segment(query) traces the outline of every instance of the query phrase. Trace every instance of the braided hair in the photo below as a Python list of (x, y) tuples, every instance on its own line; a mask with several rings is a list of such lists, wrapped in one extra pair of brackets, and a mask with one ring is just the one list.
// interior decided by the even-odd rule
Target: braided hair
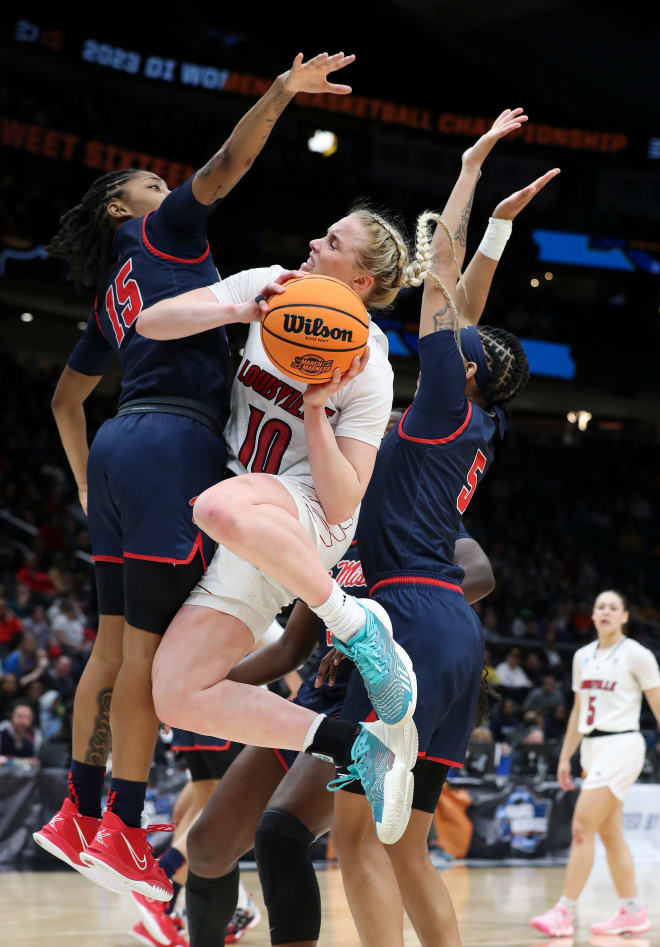
[(113, 222), (106, 211), (111, 197), (123, 197), (123, 185), (134, 175), (139, 172), (135, 169), (125, 169), (108, 173), (96, 179), (83, 196), (79, 203), (61, 216), (59, 229), (46, 249), (52, 256), (60, 257), (68, 261), (70, 268), (67, 278), (79, 289), (86, 287), (96, 287), (97, 294), (101, 299), (104, 289), (104, 278), (112, 259), (112, 241), (114, 234)]
[(478, 331), (485, 355), (490, 378), (486, 391), (482, 393), (488, 404), (501, 404), (511, 399), (523, 389), (529, 380), (530, 371), (528, 361), (519, 339), (505, 329), (487, 326), (479, 326)]

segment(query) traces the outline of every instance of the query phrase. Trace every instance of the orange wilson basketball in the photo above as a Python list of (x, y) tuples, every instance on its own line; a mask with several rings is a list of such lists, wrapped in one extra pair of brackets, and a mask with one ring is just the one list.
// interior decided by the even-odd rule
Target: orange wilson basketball
[(261, 335), (263, 345), (271, 361), (288, 377), (306, 382), (321, 383), (330, 380), (335, 369), (345, 372), (355, 357), (362, 355), (368, 341), (369, 331), (369, 317), (364, 305), (357, 294), (344, 283), (332, 277), (311, 274), (287, 282), (283, 293), (270, 297), (268, 303), (271, 307), (262, 320)]

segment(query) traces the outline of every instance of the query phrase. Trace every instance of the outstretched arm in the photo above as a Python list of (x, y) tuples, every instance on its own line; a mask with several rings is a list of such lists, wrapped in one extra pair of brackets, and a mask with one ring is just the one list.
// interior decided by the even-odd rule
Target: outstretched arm
[(329, 74), (352, 63), (356, 56), (340, 53), (330, 56), (325, 52), (304, 63), (303, 54), (299, 53), (288, 71), (277, 77), (272, 86), (239, 122), (221, 148), (195, 175), (192, 185), (193, 194), (200, 203), (210, 205), (227, 195), (249, 169), (267, 141), (276, 122), (286, 107), (298, 92), (348, 94), (352, 91), (350, 86), (330, 83), (327, 78)]
[[(267, 284), (256, 297), (243, 301), (221, 303), (209, 287), (202, 287), (176, 296), (163, 299), (142, 311), (136, 324), (137, 333), (147, 338), (160, 341), (183, 338), (233, 323), (247, 323), (259, 320), (268, 309), (267, 298), (284, 291), (283, 282), (303, 274), (298, 271), (285, 271), (273, 282)], [(233, 277), (229, 277), (222, 285), (230, 283)], [(227, 293), (228, 300), (232, 297)]]
[(519, 213), (545, 185), (561, 172), (556, 168), (547, 172), (529, 185), (511, 195), (499, 203), (495, 209), (481, 244), (471, 260), (464, 274), (464, 279), (456, 285), (456, 304), (462, 325), (477, 325), (483, 312), (498, 263), (511, 231), (511, 223)]
[[(431, 242), (432, 274), (425, 279), (420, 322), (420, 337), (442, 329), (454, 328), (455, 322), (454, 312), (446, 296), (450, 296), (452, 305), (456, 305), (455, 277), (457, 268), (461, 268), (465, 255), (467, 228), (477, 182), (481, 172), (481, 166), (497, 141), (519, 127), (527, 118), (520, 107), (513, 110), (507, 109), (497, 118), (491, 129), (463, 154), (460, 175), (441, 214), (442, 224), (437, 225)], [(448, 238), (447, 233), (451, 234), (453, 245)], [(439, 283), (445, 287), (444, 292)]]

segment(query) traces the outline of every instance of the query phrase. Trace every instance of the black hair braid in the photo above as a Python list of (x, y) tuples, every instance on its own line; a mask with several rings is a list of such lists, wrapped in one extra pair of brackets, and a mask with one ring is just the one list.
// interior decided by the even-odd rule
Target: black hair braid
[(530, 373), (528, 361), (519, 339), (511, 333), (503, 329), (489, 326), (481, 326), (478, 330), (485, 354), (490, 377), (487, 389), (483, 394), (488, 403), (503, 403), (514, 397), (528, 382)]
[(95, 287), (100, 298), (104, 289), (104, 278), (111, 261), (114, 230), (107, 208), (110, 198), (121, 195), (124, 183), (136, 173), (138, 169), (125, 169), (106, 174), (95, 180), (82, 197), (81, 202), (61, 216), (59, 229), (46, 249), (49, 254), (66, 259), (71, 267), (67, 277), (79, 289), (86, 287)]
[(490, 684), (488, 678), (488, 669), (485, 663), (484, 663), (473, 723), (474, 727), (479, 727), (490, 717), (493, 707), (501, 701), (501, 696)]

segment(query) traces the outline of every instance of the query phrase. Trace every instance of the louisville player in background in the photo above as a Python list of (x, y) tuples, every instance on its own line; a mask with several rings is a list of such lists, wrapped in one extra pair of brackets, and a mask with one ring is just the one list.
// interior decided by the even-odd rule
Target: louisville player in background
[[(164, 344), (148, 340), (135, 332), (142, 309), (166, 296), (218, 281), (206, 238), (207, 221), (218, 203), (241, 179), (260, 152), (280, 114), (298, 91), (348, 93), (351, 87), (329, 84), (327, 74), (353, 61), (353, 57), (323, 54), (304, 64), (302, 53), (243, 118), (219, 151), (191, 179), (172, 192), (156, 174), (128, 169), (99, 177), (74, 208), (64, 215), (49, 252), (68, 260), (75, 284), (96, 287), (97, 299), (87, 327), (59, 381), (52, 404), (61, 439), (88, 515), (99, 602), (99, 632), (75, 697), (70, 794), (55, 817), (34, 836), (40, 845), (94, 880), (118, 891), (134, 885), (147, 896), (169, 901), (173, 886), (154, 860), (140, 822), (158, 725), (151, 694), (151, 663), (168, 624), (210, 561), (214, 544), (192, 523), (189, 500), (222, 478), (227, 453), (222, 434), (229, 412), (229, 354), (223, 323), (242, 319), (236, 310), (216, 328), (198, 336)], [(123, 370), (118, 416), (102, 425), (89, 452), (83, 404), (116, 354)], [(113, 779), (103, 826), (99, 824), (102, 787), (112, 731)], [(100, 830), (93, 869), (80, 858)]]
[(599, 834), (605, 848), (610, 874), (620, 900), (619, 911), (605, 920), (591, 925), (593, 934), (613, 935), (647, 932), (650, 928), (646, 908), (637, 897), (633, 859), (624, 837), (622, 810), (626, 794), (641, 772), (645, 757), (645, 742), (639, 731), (641, 704), (644, 695), (660, 727), (660, 670), (653, 652), (623, 634), (629, 615), (626, 599), (618, 592), (609, 590), (599, 594), (594, 603), (592, 618), (597, 632), (597, 640), (577, 650), (573, 659), (573, 688), (575, 697), (560, 755), (557, 778), (564, 791), (574, 788), (570, 772), (570, 759), (580, 745), (580, 764), (585, 773), (572, 821), (572, 841), (562, 895), (557, 903), (543, 914), (531, 919), (532, 926), (550, 936), (572, 936), (576, 905), (589, 876), (593, 863), (595, 833)]

